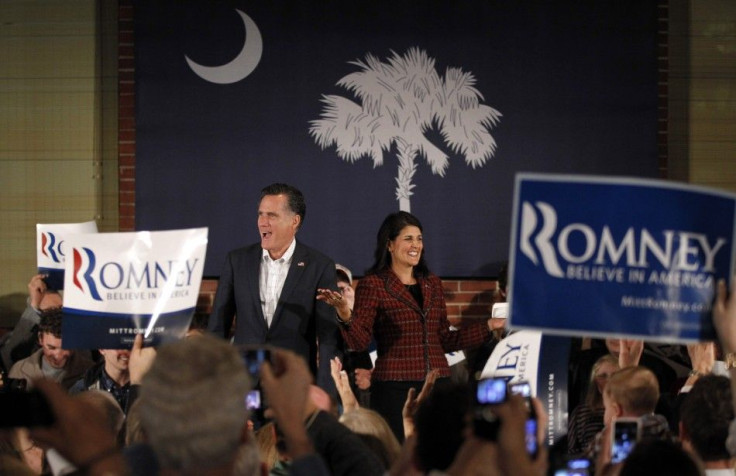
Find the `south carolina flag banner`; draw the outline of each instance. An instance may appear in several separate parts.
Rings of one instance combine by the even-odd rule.
[[[65,262],[67,246],[65,238],[71,234],[78,234],[97,233],[97,226],[95,221],[80,223],[52,224],[36,224],[37,234],[37,263],[38,273],[47,275],[45,282],[50,290],[63,290]]]
[[[129,348],[137,334],[143,334],[146,344],[157,344],[181,338],[186,333],[195,309],[200,287],[206,252],[208,228],[154,232],[110,233],[91,235],[73,235],[67,238],[68,258],[65,275],[64,314],[62,328],[64,349]]]
[[[657,180],[606,177],[520,174],[516,180],[511,258],[509,271],[510,293],[509,321],[512,327],[535,329],[548,333],[605,337],[626,337],[665,342],[689,342],[715,339],[711,313],[716,283],[720,279],[730,280],[733,270],[736,195],[706,188]]]

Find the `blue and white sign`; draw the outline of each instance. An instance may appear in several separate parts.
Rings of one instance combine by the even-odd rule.
[[[715,339],[711,318],[711,307],[718,278],[729,280],[733,270],[736,195],[698,187],[656,180],[582,176],[519,174],[516,179],[509,274],[510,290],[510,325],[515,328],[525,328],[566,335],[615,336],[639,338],[650,341],[685,342]]]
[[[201,283],[207,244],[207,227],[194,229],[154,232],[111,233],[91,235],[71,235],[67,239],[69,254],[65,275],[64,314],[62,327],[63,347],[68,349],[129,348],[137,334],[143,334],[146,344],[156,344],[181,338],[187,331],[195,309]]]
[[[67,248],[65,238],[71,234],[97,233],[97,226],[95,221],[80,223],[50,224],[36,224],[37,234],[37,266],[39,274],[46,274],[45,282],[48,288],[54,290],[63,289],[66,252]]]
[[[526,381],[530,384],[532,396],[536,396],[541,401],[546,413],[547,423],[547,442],[550,446],[567,433],[568,413],[568,368],[571,339],[558,336],[550,336],[534,331],[520,331],[511,334],[497,344],[486,363],[480,378],[504,378],[510,383]]]

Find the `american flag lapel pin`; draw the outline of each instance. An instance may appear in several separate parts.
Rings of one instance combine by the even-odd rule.
[[[305,262],[301,261],[300,260],[297,264],[298,267],[303,267],[305,266]]]

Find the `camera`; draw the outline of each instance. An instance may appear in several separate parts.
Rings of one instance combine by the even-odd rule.
[[[490,405],[502,403],[507,400],[507,384],[506,379],[488,378],[479,380],[476,392],[476,403],[479,405]]]
[[[530,383],[526,381],[522,381],[509,384],[509,393],[522,396],[525,400],[526,407],[528,412],[528,416],[525,425],[525,439],[527,452],[532,458],[536,457],[538,450],[538,425],[536,413],[533,405],[531,401],[532,396],[532,392]]]
[[[271,356],[270,348],[266,347],[244,347],[241,352],[247,370],[252,379],[256,381],[259,379],[260,374],[260,370],[264,362],[270,362]]]
[[[507,383],[505,379],[491,378],[478,380],[475,396],[473,427],[474,434],[479,437],[491,441],[495,441],[497,437],[500,421],[493,411],[491,407],[504,402],[507,398]]]
[[[263,363],[271,361],[271,353],[270,348],[265,346],[249,347],[246,346],[241,349],[241,353],[244,363],[254,385],[254,388],[245,395],[245,403],[246,409],[256,412],[256,416],[265,409],[266,405],[260,389],[260,373]]]
[[[531,386],[529,382],[523,381],[518,382],[509,384],[509,392],[512,394],[519,395],[523,397],[528,401],[532,396]]]
[[[639,419],[635,418],[620,418],[614,421],[612,440],[611,453],[611,459],[612,463],[620,463],[626,458],[633,449],[639,438],[640,430],[640,426]]]
[[[554,471],[554,476],[587,476],[590,474],[591,466],[591,462],[588,458],[571,457],[565,461],[564,467],[558,468]]]
[[[27,391],[23,390],[6,390],[0,393],[0,428],[33,427],[51,426],[55,421],[54,415],[44,394],[36,390]]]
[[[3,386],[0,390],[0,392],[8,392],[25,391],[27,386],[27,380],[23,379],[8,378],[3,375]]]
[[[246,395],[245,403],[248,410],[262,410],[262,401],[261,394],[260,390],[250,390]]]

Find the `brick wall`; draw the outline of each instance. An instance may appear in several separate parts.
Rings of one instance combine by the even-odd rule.
[[[133,0],[119,0],[118,9],[119,14],[118,29],[118,88],[119,94],[118,125],[119,129],[118,134],[119,210],[119,231],[135,231],[135,139],[136,135],[135,120],[135,73]]]

